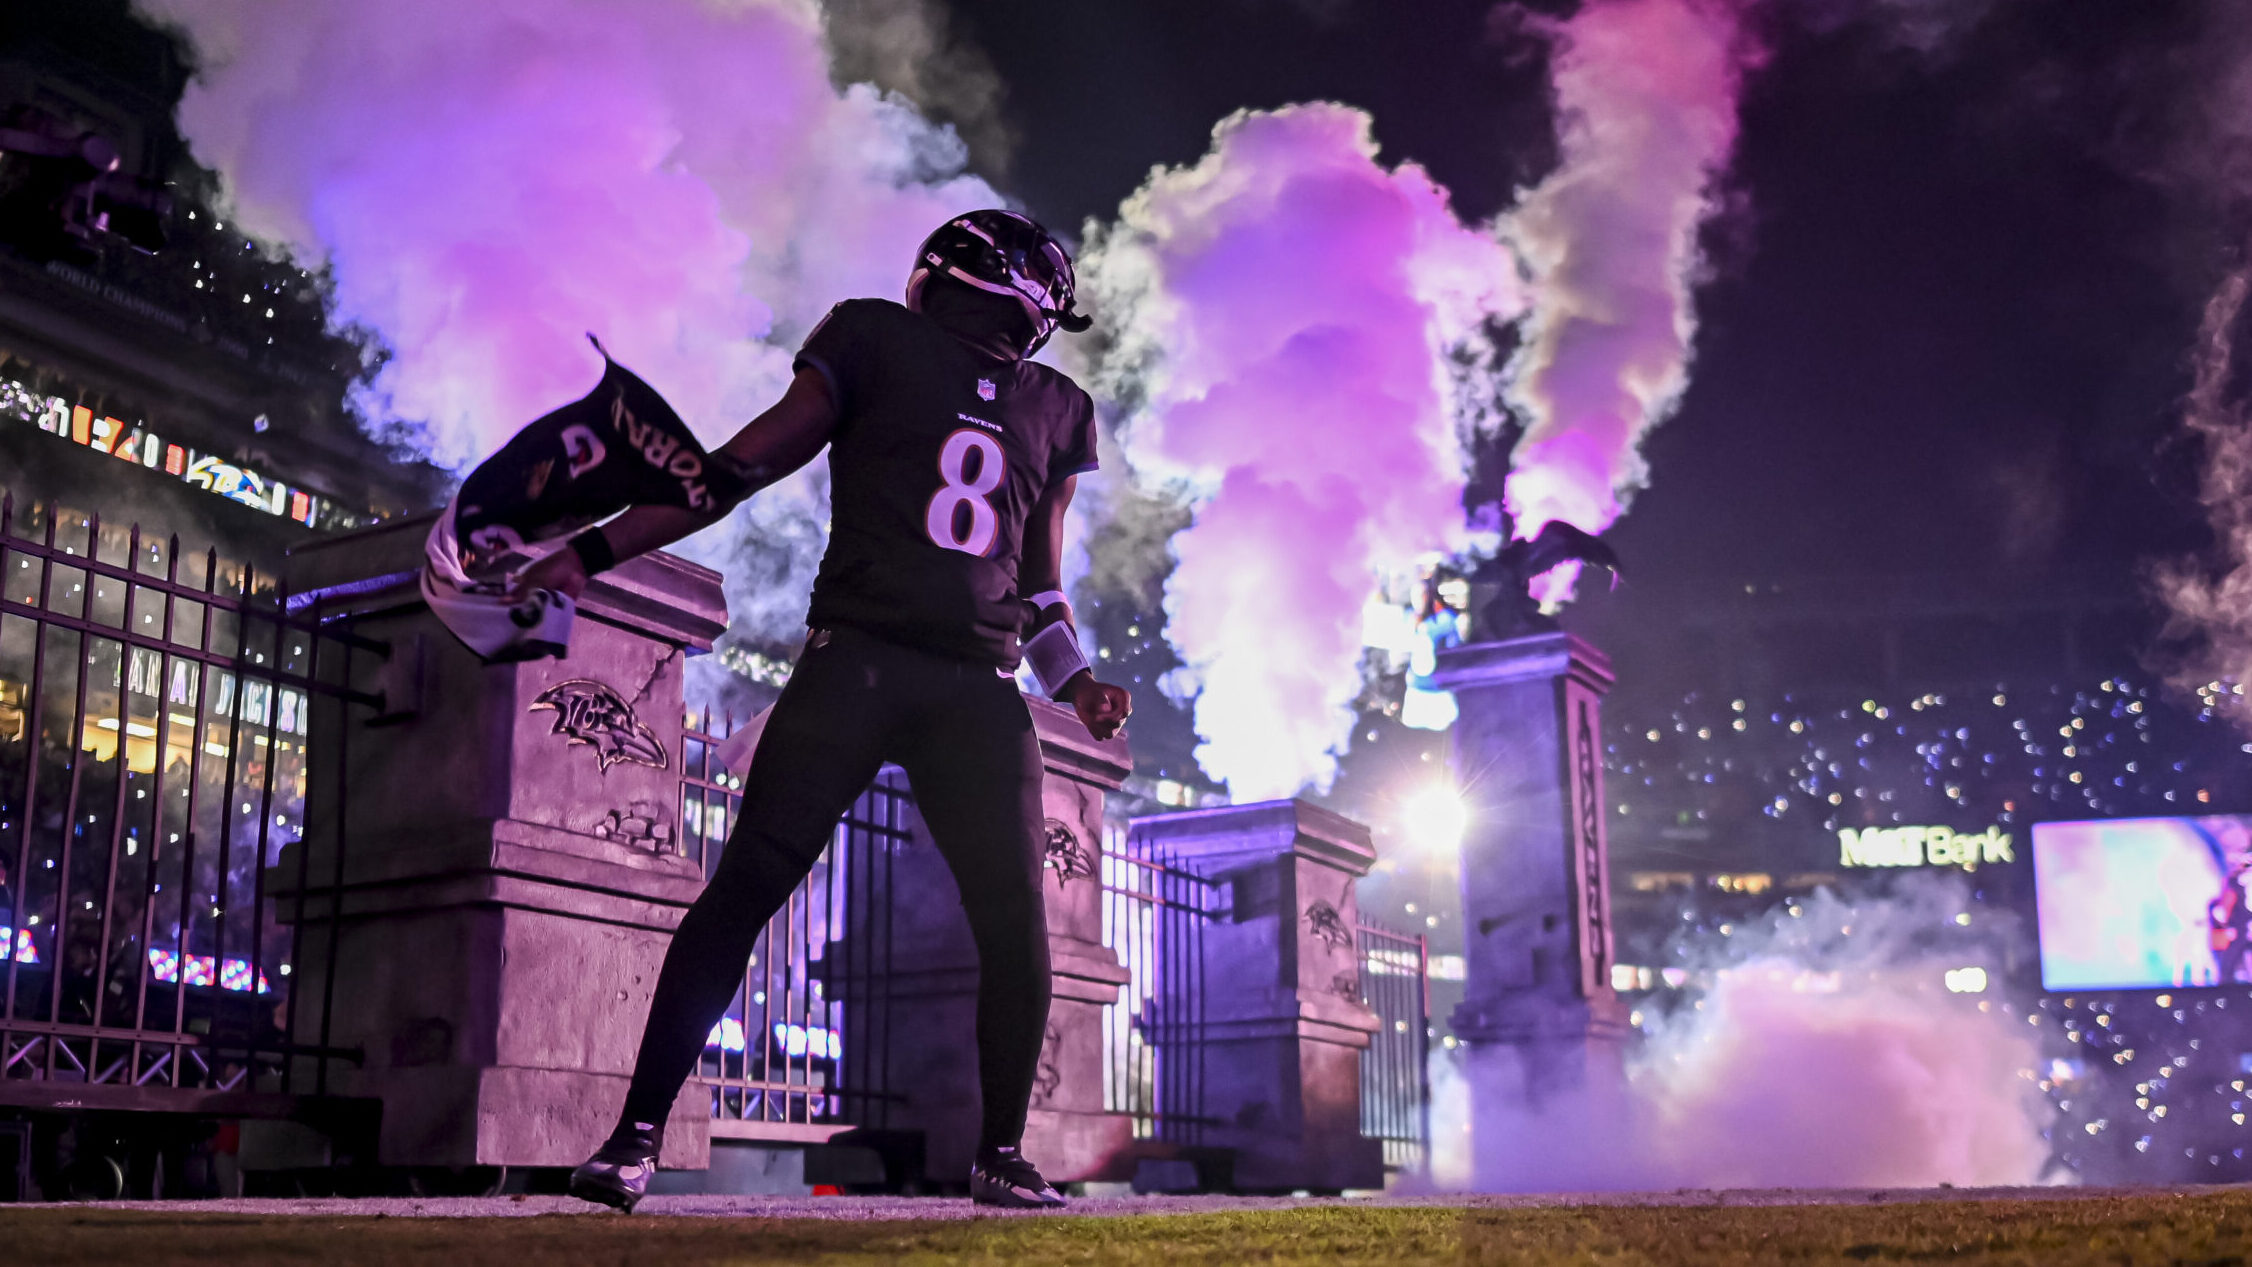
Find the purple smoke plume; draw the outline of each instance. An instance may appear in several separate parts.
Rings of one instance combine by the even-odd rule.
[[[1531,278],[1524,341],[1507,370],[1508,399],[1527,427],[1516,449],[1506,496],[1518,535],[1529,537],[1553,519],[1599,533],[1620,516],[1625,498],[1648,481],[1638,442],[1674,409],[1686,385],[1694,329],[1693,290],[1703,273],[1698,231],[1716,209],[1716,189],[1734,148],[1740,83],[1757,50],[1741,26],[1749,0],[1591,0],[1571,19],[1548,27],[1562,164],[1502,218],[1501,233],[1523,260]],[[1570,574],[1560,568],[1541,596],[1554,601],[1569,595]]]
[[[1464,546],[1464,464],[1453,410],[1453,350],[1478,338],[1482,320],[1516,313],[1515,271],[1506,249],[1455,219],[1446,194],[1416,165],[1381,166],[1366,114],[1337,104],[1313,104],[1233,115],[1216,127],[1211,151],[1194,166],[1158,170],[1123,206],[1117,224],[1094,229],[1081,272],[1112,341],[1094,369],[1096,390],[1132,406],[1119,438],[1138,473],[1183,484],[1195,508],[1194,522],[1171,542],[1177,564],[1166,586],[1167,636],[1195,677],[1199,764],[1242,799],[1284,796],[1329,779],[1352,722],[1362,614],[1379,570],[1406,566],[1423,551]]]
[[[1433,1178],[1442,1187],[1505,1191],[2019,1185],[2039,1182],[2050,1155],[2035,1036],[2004,1003],[1983,993],[1954,993],[1946,978],[1961,960],[1932,951],[1928,931],[1973,909],[1961,876],[1915,876],[1889,897],[1847,900],[1826,890],[1783,906],[1725,938],[1690,944],[1680,964],[1702,994],[1694,1005],[1646,1021],[1647,1039],[1626,1057],[1623,1078],[1597,1079],[1563,1094],[1513,1094],[1525,1073],[1508,1046],[1434,1052]],[[2019,935],[1998,922],[1988,930],[1996,955]]]
[[[773,400],[787,378],[793,342],[838,298],[899,293],[917,241],[946,216],[1001,200],[983,181],[963,174],[959,140],[871,86],[833,87],[820,9],[808,0],[639,0],[400,0],[379,6],[343,0],[144,0],[143,10],[187,36],[199,69],[180,106],[180,124],[200,159],[221,172],[231,217],[266,242],[334,275],[339,320],[375,330],[392,354],[359,404],[374,424],[399,426],[439,464],[461,467],[483,456],[524,422],[588,389],[600,369],[580,333],[596,331],[616,356],[661,389],[705,439],[716,442]],[[686,549],[730,565],[737,629],[784,636],[798,619],[826,517],[823,491],[810,475],[760,497]]]

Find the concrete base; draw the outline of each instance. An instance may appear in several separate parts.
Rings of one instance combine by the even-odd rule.
[[[653,928],[590,922],[582,916],[485,904],[419,906],[411,890],[378,890],[349,897],[338,956],[337,999],[329,1042],[366,1053],[362,1067],[337,1071],[331,1082],[338,1093],[383,1100],[377,1160],[385,1165],[576,1165],[614,1126],[669,933]],[[677,1102],[667,1127],[665,1164],[700,1168],[708,1157],[709,1108],[699,1087]],[[329,929],[324,905],[309,908],[300,969],[313,982],[324,972]],[[385,898],[405,909],[373,910]],[[309,1028],[319,1013],[305,1009]],[[319,1038],[311,1027],[299,1041]]]
[[[1105,948],[1050,934],[1056,986],[1024,1140],[1025,1151],[1053,1183],[1116,1178],[1131,1173],[1131,1121],[1102,1109],[1101,1007],[1115,998],[1127,975]],[[895,1100],[880,1119],[890,1128],[917,1130],[924,1135],[924,1173],[932,1183],[959,1183],[967,1178],[980,1130],[982,1103],[978,1085],[975,1034],[977,975],[974,964],[958,963],[945,968],[894,972],[885,1028],[892,1037],[885,1075]]]
[[[1224,1125],[1212,1127],[1201,1136],[1205,1145],[1234,1152],[1231,1186],[1237,1192],[1335,1191],[1380,1187],[1383,1180],[1382,1142],[1360,1135],[1359,1063],[1361,1050],[1338,1035],[1320,1036],[1321,1027],[1309,1026],[1307,1033],[1269,1038],[1210,1042],[1205,1053],[1207,1104],[1232,1108]],[[1277,1096],[1278,1087],[1297,1090],[1296,1097]]]

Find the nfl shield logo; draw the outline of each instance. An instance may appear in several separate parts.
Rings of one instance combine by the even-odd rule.
[[[994,401],[996,394],[996,388],[994,382],[989,379],[979,379],[977,386],[977,393],[980,399],[989,402]]]

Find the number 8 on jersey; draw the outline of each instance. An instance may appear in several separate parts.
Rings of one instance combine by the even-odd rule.
[[[992,548],[999,528],[999,514],[987,498],[1005,479],[1005,459],[998,441],[981,431],[964,428],[950,434],[941,448],[938,465],[944,484],[933,496],[926,511],[926,531],[935,545],[983,557]]]

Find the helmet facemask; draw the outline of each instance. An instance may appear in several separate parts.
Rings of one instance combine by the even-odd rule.
[[[919,311],[926,282],[934,275],[943,275],[985,292],[1011,297],[1021,304],[1031,322],[1033,336],[1021,355],[1034,354],[1057,328],[1079,333],[1091,325],[1090,319],[1074,311],[1075,277],[1069,257],[1046,230],[1027,218],[1009,211],[985,210],[965,214],[940,227],[923,242],[905,294],[909,309]]]

